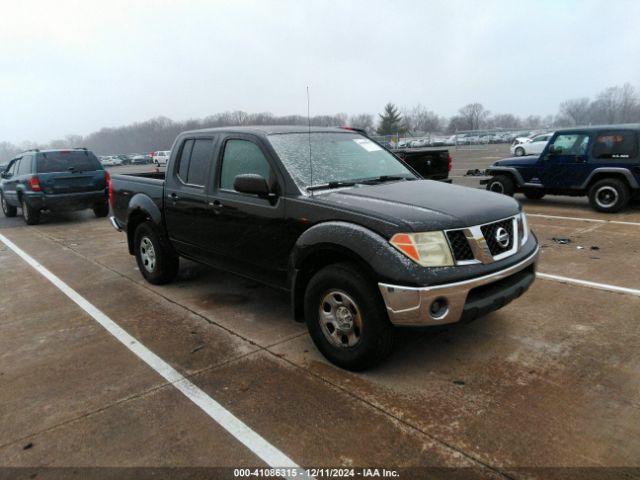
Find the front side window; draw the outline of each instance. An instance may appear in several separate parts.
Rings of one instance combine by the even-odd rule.
[[[16,173],[16,168],[17,170],[20,160],[21,159],[18,159],[14,161],[7,170],[8,174],[12,176]]]
[[[589,140],[589,135],[584,133],[573,133],[569,134],[559,134],[553,142],[554,153],[564,155],[585,155],[587,152]]]
[[[610,160],[636,158],[638,155],[638,139],[635,132],[625,131],[612,131],[610,132],[599,132],[595,139],[593,149],[593,157],[597,159],[612,159]]]
[[[302,188],[334,182],[371,179],[383,176],[401,176],[411,178],[417,177],[396,158],[377,144],[364,136],[348,132],[316,132],[311,134],[305,133],[273,134],[268,137],[278,156],[285,165],[297,184]]]
[[[259,146],[252,142],[245,140],[233,139],[227,141],[225,146],[220,177],[220,188],[223,189],[233,190],[234,181],[236,176],[243,174],[259,174],[269,182],[271,175],[271,169],[268,161]]]

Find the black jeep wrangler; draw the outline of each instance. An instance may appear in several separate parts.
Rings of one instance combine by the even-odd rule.
[[[597,211],[611,213],[620,211],[625,208],[631,199],[640,195],[640,169],[639,142],[640,124],[628,124],[565,129],[555,132],[540,156],[508,158],[495,162],[486,172],[491,178],[480,182],[486,185],[488,190],[512,196],[516,192],[524,193],[528,199],[540,199],[546,194],[580,196],[588,195],[591,206]]]

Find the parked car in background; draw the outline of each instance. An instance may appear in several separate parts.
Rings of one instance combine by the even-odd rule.
[[[139,164],[148,164],[152,162],[152,157],[148,155],[141,154],[137,154],[132,157],[132,164],[138,165]]]
[[[392,351],[394,326],[428,326],[470,321],[497,310],[523,294],[534,281],[538,247],[536,237],[530,231],[520,205],[515,200],[483,191],[421,179],[394,156],[364,135],[338,128],[272,127],[263,126],[208,129],[182,133],[176,139],[166,172],[112,176],[112,225],[127,235],[128,252],[135,256],[141,275],[152,284],[168,283],[177,276],[180,256],[204,263],[289,291],[294,319],[306,322],[310,336],[321,353],[334,364],[353,370],[365,369],[384,359]]]
[[[557,130],[552,136],[539,156],[509,158],[496,162],[485,171],[492,177],[487,180],[482,180],[480,184],[486,184],[488,190],[509,195],[522,191],[529,199],[541,199],[546,194],[578,196],[587,195],[592,208],[600,212],[611,213],[623,210],[632,198],[640,198],[640,125],[631,125],[627,124]]]
[[[553,133],[544,133],[546,134],[537,135],[532,137],[516,138],[510,149],[511,154],[516,156],[533,155],[538,155],[543,151],[549,140],[552,137]]]
[[[171,151],[155,151],[157,152],[153,152],[152,160],[154,164],[158,166],[162,166],[166,165],[168,160],[170,156]]]
[[[17,209],[21,208],[25,222],[30,225],[39,223],[41,211],[46,210],[52,211],[92,209],[97,217],[106,217],[109,212],[107,185],[109,178],[109,173],[105,171],[95,155],[86,149],[74,149],[70,150],[29,150],[10,161],[6,171],[1,174],[0,187],[0,200],[3,212],[6,217],[16,217]]]
[[[115,156],[102,156],[98,158],[100,162],[103,166],[115,166],[122,165],[122,162],[123,163],[121,159]]]

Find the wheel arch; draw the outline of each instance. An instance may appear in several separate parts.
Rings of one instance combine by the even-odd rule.
[[[489,167],[486,171],[489,175],[494,176],[503,175],[510,176],[513,180],[517,188],[518,187],[522,187],[525,183],[521,174],[516,168],[512,167],[506,167],[499,166],[495,167]]]
[[[624,181],[629,188],[636,190],[640,188],[637,181],[629,169],[621,168],[598,168],[593,170],[589,176],[582,185],[581,188],[588,192],[589,189],[597,182],[605,179],[612,178],[618,179]]]
[[[304,294],[308,283],[314,274],[322,268],[331,264],[347,262],[355,264],[365,276],[375,283],[394,277],[394,271],[406,271],[407,259],[388,243],[387,239],[367,228],[360,225],[343,222],[330,221],[315,225],[303,233],[296,243],[289,259],[289,282],[293,317],[302,322]]]

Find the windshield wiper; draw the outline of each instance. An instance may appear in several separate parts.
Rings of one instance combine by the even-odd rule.
[[[311,191],[325,189],[330,189],[344,187],[353,186],[357,183],[353,181],[332,181],[327,183],[310,186],[306,188],[307,191]]]
[[[376,183],[389,181],[404,180],[415,180],[415,177],[411,177],[398,175],[383,175],[376,177],[362,180],[358,183]]]

